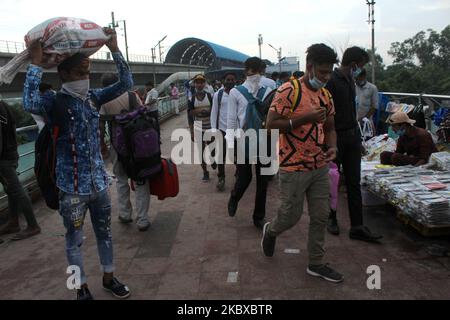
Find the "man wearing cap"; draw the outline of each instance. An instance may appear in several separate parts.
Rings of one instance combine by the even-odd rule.
[[[413,126],[417,122],[409,118],[407,114],[403,112],[398,112],[391,116],[388,122],[392,127],[395,133],[401,137],[398,140],[396,152],[383,152],[380,157],[381,163],[386,165],[405,166],[409,165],[420,166],[428,163],[431,154],[438,152],[431,135],[427,130]]]
[[[192,96],[188,103],[188,119],[191,132],[192,140],[194,140],[194,131],[202,131],[202,136],[206,131],[211,129],[211,113],[213,98],[211,94],[205,90],[206,84],[206,79],[204,75],[198,74],[193,80],[195,88],[195,92]],[[203,156],[207,143],[202,142],[202,162],[203,176],[202,181],[206,183],[210,181],[210,176]],[[217,169],[217,164],[212,164],[213,170]]]

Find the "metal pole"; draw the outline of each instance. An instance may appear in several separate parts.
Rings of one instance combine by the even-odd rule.
[[[153,76],[155,88],[156,88],[156,73],[155,58],[156,58],[155,55],[155,48],[150,49],[152,50],[152,55],[153,71]]]
[[[375,48],[375,17],[374,15],[375,1],[373,1],[372,10],[372,19],[373,17],[372,24],[372,83],[375,84],[376,78],[375,72],[376,62],[375,53],[376,55]]]
[[[372,46],[372,58],[371,56],[372,64],[372,83],[375,84],[376,78],[375,72],[376,66],[376,58],[375,53],[376,55],[375,48],[375,4],[376,4],[375,0],[367,0],[367,4],[369,7],[369,24],[371,24],[371,30],[372,36],[371,34]]]
[[[280,75],[282,71],[281,61],[282,57],[282,48],[280,47],[278,54],[279,61],[280,71]]]
[[[262,59],[262,51],[263,39],[261,34],[260,33],[258,38],[259,52],[259,58]]]
[[[127,33],[126,24],[126,20],[123,20],[124,28],[125,43],[126,51],[126,57],[128,63],[129,61],[129,55],[128,48]]]
[[[116,26],[115,17],[114,12],[111,12],[112,20],[112,27],[115,32]]]

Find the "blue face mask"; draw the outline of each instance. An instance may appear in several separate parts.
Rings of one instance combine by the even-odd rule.
[[[406,134],[406,130],[403,128],[399,130],[395,133],[400,137],[401,137],[405,135]]]
[[[313,79],[309,79],[309,82],[310,84],[314,89],[319,90],[325,87],[327,83],[325,83],[319,80],[315,75],[314,68],[313,71]]]
[[[355,79],[361,74],[362,70],[361,68],[357,67],[357,69],[353,70],[352,71],[352,75],[353,79]]]

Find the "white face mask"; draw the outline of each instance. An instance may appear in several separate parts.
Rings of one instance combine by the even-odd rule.
[[[84,101],[87,97],[88,92],[90,88],[90,81],[91,80],[87,79],[86,80],[82,80],[64,83],[61,87],[70,94],[74,96],[83,99]]]
[[[251,87],[251,89],[252,93],[256,93],[258,91],[260,83],[262,76],[259,74],[254,74],[256,75],[248,76],[247,77],[247,81]]]

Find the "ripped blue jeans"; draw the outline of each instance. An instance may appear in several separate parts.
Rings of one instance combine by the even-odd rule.
[[[114,271],[113,258],[113,252],[111,228],[111,200],[107,189],[103,191],[88,196],[84,196],[62,193],[60,200],[60,213],[63,219],[66,230],[66,251],[68,262],[70,266],[79,266],[81,273],[81,285],[86,284],[87,281],[83,266],[83,260],[81,251],[81,247],[83,243],[83,226],[87,211],[89,209],[94,232],[96,236],[98,252],[104,273],[111,273]]]

